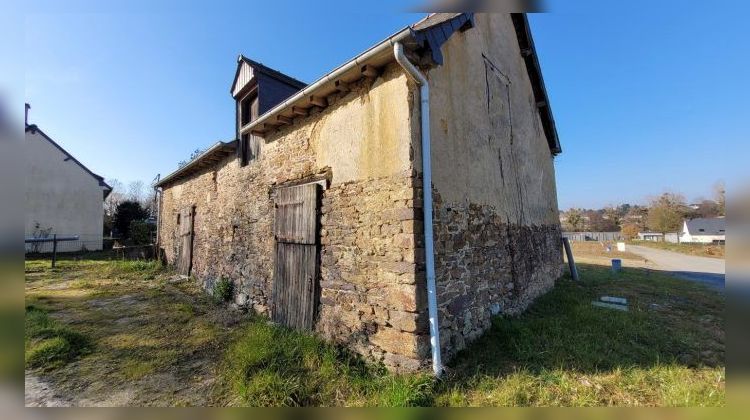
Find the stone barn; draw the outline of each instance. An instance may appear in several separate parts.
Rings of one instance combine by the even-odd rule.
[[[240,55],[230,92],[236,104],[236,140],[216,143],[193,161],[161,180],[159,246],[166,260],[210,289],[218,279],[228,279],[235,283],[235,302],[292,328],[311,331],[400,372],[432,367],[439,374],[442,364],[489,328],[493,315],[520,313],[562,275],[562,251],[553,160],[561,150],[526,16],[522,14],[434,14],[402,30],[308,85]]]

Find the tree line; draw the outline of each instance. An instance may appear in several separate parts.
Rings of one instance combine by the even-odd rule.
[[[587,209],[573,208],[561,213],[561,222],[563,230],[573,232],[591,231],[600,232],[622,232],[626,238],[636,237],[639,232],[650,231],[662,233],[678,232],[681,228],[683,220],[697,218],[708,218],[725,216],[725,187],[723,182],[717,182],[714,188],[712,199],[701,198],[692,203],[688,203],[683,194],[668,192],[648,199],[648,205],[640,205],[622,204],[615,206],[610,206],[600,209]]]

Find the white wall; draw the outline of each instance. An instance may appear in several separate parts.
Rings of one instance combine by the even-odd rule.
[[[726,237],[725,235],[691,235],[688,233],[683,233],[680,237],[680,242],[685,243],[712,243],[715,241],[725,241]]]
[[[85,242],[86,250],[102,250],[103,208],[103,188],[95,178],[72,159],[66,160],[68,156],[52,144],[40,133],[26,132],[24,147],[26,161],[25,186],[25,237],[34,237],[36,223],[43,229],[51,228],[53,233],[60,235],[79,235]],[[81,242],[59,244],[58,251],[80,251]]]

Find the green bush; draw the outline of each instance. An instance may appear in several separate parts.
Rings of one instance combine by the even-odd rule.
[[[151,243],[151,229],[150,225],[143,221],[137,221],[135,220],[130,223],[129,230],[129,236],[131,240],[134,245],[146,245]]]
[[[216,301],[220,303],[229,301],[232,299],[234,292],[234,284],[230,280],[225,278],[221,278],[214,283],[213,288],[213,296]]]

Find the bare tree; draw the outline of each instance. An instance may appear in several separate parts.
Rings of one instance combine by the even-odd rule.
[[[138,180],[131,182],[128,186],[128,192],[127,196],[128,200],[137,202],[141,203],[145,197],[146,193],[145,189],[145,185],[143,181]]]
[[[585,225],[585,221],[583,217],[583,213],[578,209],[570,209],[567,213],[566,218],[566,222],[570,231],[577,232],[582,231]]]
[[[104,235],[111,235],[113,226],[113,221],[118,205],[127,199],[124,190],[124,186],[118,179],[110,179],[106,182],[113,189],[104,201]]]
[[[726,207],[725,198],[725,185],[724,181],[720,180],[715,183],[714,188],[714,198],[718,206],[718,212],[720,216],[726,216],[725,205]]]

